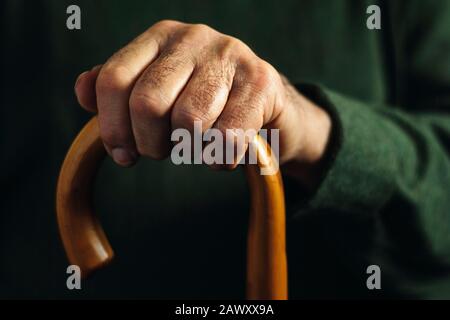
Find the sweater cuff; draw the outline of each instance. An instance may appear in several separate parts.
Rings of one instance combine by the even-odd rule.
[[[329,209],[347,212],[368,212],[378,210],[387,200],[393,192],[393,183],[395,168],[395,160],[392,145],[386,141],[387,136],[383,121],[379,120],[370,107],[362,103],[343,96],[321,86],[313,84],[298,84],[297,88],[303,95],[328,112],[332,120],[332,131],[330,140],[324,160],[325,168],[318,187],[314,193],[304,200],[299,211],[303,211]]]

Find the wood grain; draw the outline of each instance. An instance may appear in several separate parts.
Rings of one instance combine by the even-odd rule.
[[[110,263],[114,255],[113,251],[103,230],[92,209],[92,195],[94,180],[98,169],[106,153],[100,139],[97,118],[93,117],[80,132],[69,149],[61,169],[57,187],[56,202],[57,217],[60,234],[69,262],[80,267],[82,271],[82,276],[86,277],[94,271]],[[257,150],[257,159],[258,165],[246,165],[245,169],[250,189],[251,199],[247,248],[247,290],[246,294],[248,299],[287,299],[287,266],[285,244],[285,209],[283,184],[276,160],[266,142],[258,136],[255,142]],[[270,175],[260,175],[260,168],[270,169],[277,173]]]

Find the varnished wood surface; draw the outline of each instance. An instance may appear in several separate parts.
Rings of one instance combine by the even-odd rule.
[[[81,268],[83,277],[111,262],[114,255],[113,251],[99,222],[95,217],[92,207],[92,192],[96,173],[106,153],[100,139],[97,118],[93,117],[80,132],[70,148],[63,163],[58,181],[56,200],[57,217],[60,234],[69,262]],[[251,193],[251,205],[247,246],[247,290],[246,294],[248,299],[287,299],[287,267],[285,245],[285,209],[283,185],[280,173],[270,149],[262,138],[258,137],[256,144],[258,151],[258,165],[246,165],[245,169]],[[260,175],[260,168],[273,168],[274,175]]]

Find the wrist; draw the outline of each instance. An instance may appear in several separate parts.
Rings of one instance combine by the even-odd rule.
[[[301,147],[296,155],[292,160],[301,163],[308,165],[313,165],[319,163],[324,157],[330,136],[332,123],[330,116],[325,110],[315,104],[307,98],[300,94],[299,95],[299,99],[301,103],[302,115],[302,136]]]
[[[297,115],[295,116],[297,131],[296,139],[293,139],[293,149],[292,156],[285,161],[281,161],[284,173],[300,181],[300,183],[309,189],[315,188],[324,169],[323,162],[327,149],[329,143],[332,126],[332,121],[330,115],[322,108],[297,91],[291,84],[285,82],[285,85],[290,92],[289,94],[293,109]]]

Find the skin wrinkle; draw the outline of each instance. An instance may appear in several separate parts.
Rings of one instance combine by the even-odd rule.
[[[197,66],[192,75],[189,83],[180,96],[175,104],[173,120],[177,123],[182,123],[181,126],[188,129],[193,127],[193,121],[202,121],[202,127],[203,131],[211,127],[220,115],[227,100],[232,83],[235,70],[233,64],[228,60],[220,60],[215,54],[214,46],[207,46],[199,56],[198,61],[203,61],[202,65]],[[213,51],[215,59],[209,58]],[[203,64],[209,60],[209,64]]]
[[[171,48],[164,51],[160,57],[147,68],[143,73],[136,85],[137,87],[134,92],[137,96],[148,97],[149,91],[158,92],[158,98],[162,100],[162,103],[166,106],[170,106],[173,99],[168,93],[162,90],[164,82],[173,75],[177,73],[181,68],[189,65],[193,69],[194,67],[190,59],[186,59],[186,54],[177,48]]]
[[[192,114],[204,114],[204,117],[198,116],[205,120],[211,120],[211,117],[208,117],[209,113],[208,110],[217,98],[216,94],[223,90],[229,91],[232,81],[232,73],[230,72],[223,71],[223,68],[218,68],[208,67],[202,69],[196,79],[198,86],[197,90],[190,92],[189,99],[190,105],[193,109]]]
[[[107,66],[109,62],[115,60],[119,60],[119,61],[123,60],[124,57],[129,57],[127,56],[134,55],[132,56],[137,57],[139,56],[138,51],[139,50],[135,48],[130,46],[127,46],[122,48],[114,54],[113,55],[106,63]]]

